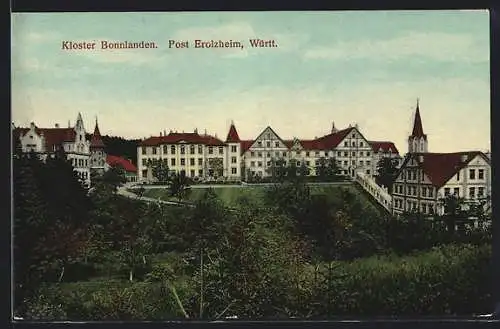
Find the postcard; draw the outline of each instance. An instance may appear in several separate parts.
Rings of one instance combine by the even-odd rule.
[[[421,11],[394,11],[31,13],[12,13],[12,47],[13,275],[13,317],[18,320],[110,321],[334,319],[345,317],[371,317],[468,316],[490,313],[493,306],[490,263],[491,249],[492,177],[490,143],[489,11]]]

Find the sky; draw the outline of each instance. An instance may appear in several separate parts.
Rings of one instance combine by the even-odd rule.
[[[80,111],[87,130],[92,131],[97,116],[101,133],[128,138],[144,138],[158,135],[164,131],[192,132],[196,128],[225,140],[232,119],[242,139],[254,139],[269,125],[284,139],[298,138],[309,139],[330,133],[333,121],[339,130],[355,124],[368,140],[393,141],[402,154],[407,152],[407,138],[411,130],[416,103],[418,98],[424,131],[428,136],[430,152],[447,152],[490,149],[489,15],[488,11],[470,11],[234,12],[118,13],[17,13],[12,16],[12,120],[16,126],[28,126],[31,121],[42,127],[73,125]],[[85,50],[62,50],[62,41],[95,41],[98,49],[102,40],[139,42],[152,40],[158,47],[153,49]],[[193,47],[195,39],[241,41],[245,48],[198,49]],[[248,39],[276,40],[277,47],[251,48]],[[169,48],[169,40],[188,41],[191,48]]]

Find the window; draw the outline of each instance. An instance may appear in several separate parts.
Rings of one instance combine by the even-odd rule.
[[[346,166],[348,165],[348,161],[345,161],[343,162],[345,167]]]
[[[425,213],[423,214],[427,213],[427,204],[424,203],[421,205],[422,209],[422,213]]]
[[[180,154],[184,155],[185,153],[185,146],[183,145],[181,145],[180,150]]]
[[[196,146],[192,145],[190,147],[190,154],[195,154],[195,147]],[[193,174],[192,176],[194,176]]]
[[[208,152],[209,154],[213,154],[213,147],[211,146],[209,146]]]
[[[147,165],[147,159],[142,159],[142,165],[145,166]]]
[[[168,149],[167,145],[164,145],[163,148],[163,153],[166,154],[168,153]]]
[[[190,170],[190,177],[194,177],[195,175],[195,170]]]
[[[298,160],[296,165],[299,166],[301,165],[301,162],[299,161]]]
[[[355,165],[355,160],[352,160],[352,165]]]
[[[338,158],[339,157],[340,157],[342,153],[339,151],[337,153]]]
[[[478,172],[478,179],[482,179],[480,180],[484,179],[484,169],[479,169]]]
[[[279,142],[275,142],[275,147],[279,147]]]
[[[236,151],[237,153],[237,146],[233,145],[231,147],[231,152],[235,153]]]
[[[366,154],[366,156],[370,156],[370,152],[367,151]]]
[[[422,197],[427,197],[427,188],[423,187],[425,188],[422,188]]]
[[[344,143],[344,147],[348,147],[348,143],[346,140]]]
[[[262,152],[258,152],[257,156],[260,157],[262,157]]]
[[[270,167],[271,165],[271,161],[267,161],[267,166]]]
[[[360,156],[363,156],[364,152],[362,151],[360,151]]]
[[[474,180],[475,178],[475,169],[470,169],[469,172],[469,179]]]
[[[271,142],[269,141],[268,140],[266,144],[268,148],[269,147],[271,146]]]
[[[309,157],[310,153],[308,150],[305,155],[307,156],[305,157]]]
[[[258,161],[258,167],[262,167],[262,161]]]
[[[255,156],[255,152],[253,151],[251,151],[251,156],[254,157]]]
[[[283,157],[286,157],[286,152],[284,152],[282,153]]]
[[[371,161],[369,160],[367,160],[366,163],[366,165],[371,165]]]
[[[237,158],[234,156],[232,157],[231,158],[231,163],[236,163],[237,162]]]
[[[196,159],[192,158],[190,160],[190,166],[194,166],[195,164],[195,160]],[[190,175],[193,176],[195,175]]]
[[[366,174],[370,175],[371,171],[370,173],[370,170],[366,170]]]
[[[260,141],[257,143],[259,148],[260,147],[262,146],[262,142]]]
[[[269,152],[267,152],[267,157],[271,157],[271,153]]]
[[[319,156],[320,154],[319,150],[318,152],[317,150],[315,153],[315,156]]]
[[[180,165],[183,166],[185,166],[185,160],[183,157],[180,161]]]
[[[434,209],[432,204],[429,204],[428,206],[428,210],[429,214],[433,214],[434,213]]]
[[[364,165],[364,161],[362,160],[360,160],[360,166],[363,166]]]
[[[234,166],[231,170],[232,174],[237,174],[237,168],[234,168]]]
[[[459,181],[460,181],[460,171],[458,171],[456,176],[456,180]]]
[[[469,190],[469,197],[472,198],[470,199],[475,198],[475,187],[470,187]]]
[[[360,142],[360,147],[363,147],[364,145],[364,143],[362,142]]]
[[[198,175],[201,176],[203,176],[203,170],[201,169],[198,170]]]
[[[444,195],[447,196],[450,194],[450,188],[445,188],[444,191]]]
[[[454,188],[453,192],[454,190],[453,194],[456,196],[459,196],[459,188]]]
[[[199,145],[198,148],[198,154],[202,154],[203,153],[203,149],[202,145]]]
[[[356,137],[355,134],[352,134],[352,138],[355,138]]]
[[[478,187],[478,197],[484,197],[484,187]]]
[[[355,147],[356,145],[355,141],[352,141],[352,146]]]
[[[306,161],[306,165],[309,166],[310,166],[310,161]]]
[[[152,149],[152,154],[157,154],[157,149],[158,148],[154,147]]]
[[[173,145],[171,147],[171,154],[176,154],[176,147],[177,146]]]
[[[176,165],[176,161],[175,160],[177,159],[173,158],[171,160],[171,166],[175,166]]]
[[[198,165],[201,166],[203,165],[203,159],[202,158],[198,158]]]
[[[429,197],[433,197],[433,189],[434,188],[430,187],[428,189],[428,195]]]
[[[251,167],[255,167],[255,161],[251,161],[250,165]]]
[[[223,147],[219,147],[219,154],[223,154],[223,150],[224,151]]]

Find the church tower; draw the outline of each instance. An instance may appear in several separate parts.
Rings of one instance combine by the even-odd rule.
[[[428,146],[427,135],[423,131],[422,121],[421,119],[419,107],[419,100],[417,99],[416,111],[414,119],[412,134],[408,138],[408,153],[428,153]]]
[[[106,166],[106,159],[105,146],[102,140],[98,125],[97,116],[96,119],[95,128],[91,138],[90,148],[91,154],[90,161],[91,167],[91,171],[98,174],[102,174],[105,170]]]
[[[232,180],[241,180],[241,141],[240,139],[233,121],[231,121],[230,129],[227,136],[226,141],[228,148],[226,163],[228,164],[227,169],[227,176]]]

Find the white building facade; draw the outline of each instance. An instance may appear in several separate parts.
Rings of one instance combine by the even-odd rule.
[[[150,160],[165,160],[170,170],[177,172],[184,171],[188,177],[206,180],[223,178],[227,180],[235,181],[246,180],[250,176],[267,177],[271,175],[271,169],[274,160],[283,159],[287,165],[294,160],[298,167],[305,165],[309,170],[309,175],[314,176],[321,159],[335,159],[342,175],[354,177],[358,171],[370,176],[376,174],[377,161],[382,157],[387,156],[399,158],[399,154],[393,142],[376,142],[368,141],[360,131],[357,125],[351,126],[342,130],[337,130],[333,124],[331,134],[310,140],[301,140],[297,138],[290,140],[283,140],[271,127],[267,127],[253,140],[241,140],[232,121],[225,141],[206,134],[169,132],[143,140],[138,147],[138,181],[153,181]]]
[[[64,151],[67,158],[72,164],[75,172],[85,185],[89,186],[91,182],[91,177],[90,172],[94,165],[101,165],[101,163],[95,163],[91,160],[100,158],[102,156],[93,154],[97,151],[101,154],[104,150],[103,144],[94,149],[90,140],[86,137],[87,135],[81,114],[79,113],[74,127],[70,127],[70,122],[67,128],[62,128],[57,124],[52,128],[41,128],[32,123],[29,128],[14,128],[13,133],[13,137],[19,140],[23,152],[34,152],[38,154],[43,161],[49,156],[54,156],[57,151]],[[98,133],[97,123],[96,121],[96,130]]]

